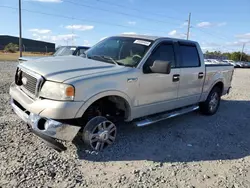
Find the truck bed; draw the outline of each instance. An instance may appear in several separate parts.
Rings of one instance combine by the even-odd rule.
[[[203,91],[204,93],[208,93],[213,85],[214,80],[218,80],[215,78],[223,78],[222,83],[224,83],[223,90],[223,95],[231,86],[231,82],[234,70],[234,66],[229,64],[205,64],[206,74]]]

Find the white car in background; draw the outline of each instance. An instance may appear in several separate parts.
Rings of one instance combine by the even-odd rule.
[[[222,61],[230,64],[231,64],[236,68],[243,68],[244,67],[244,63],[242,62],[236,62],[232,60],[224,60]]]
[[[232,60],[223,60],[222,62],[231,64],[232,65],[235,67],[237,67],[237,62],[236,62]]]
[[[19,57],[19,63],[26,62],[24,61],[29,61],[38,59],[51,57],[62,56],[69,56],[71,55],[76,56],[80,56],[84,54],[90,47],[86,46],[63,46],[59,47],[53,55],[49,56],[33,56]]]
[[[204,59],[205,64],[220,64],[223,62],[218,61],[220,60],[214,59]]]

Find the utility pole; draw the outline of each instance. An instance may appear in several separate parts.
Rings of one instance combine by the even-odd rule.
[[[190,28],[191,17],[191,13],[189,13],[188,25],[187,34],[187,40],[189,40]]]
[[[242,50],[240,58],[240,62],[242,59],[242,58],[245,46],[245,43],[243,43]]]
[[[72,27],[72,46],[74,46],[74,33],[73,24]]]
[[[74,21],[74,17],[72,15],[72,46],[74,46],[74,23],[73,25]]]
[[[19,47],[20,57],[22,57],[22,26],[21,11],[21,0],[19,0]]]

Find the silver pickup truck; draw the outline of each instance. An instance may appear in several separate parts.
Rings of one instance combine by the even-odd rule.
[[[18,65],[14,82],[10,85],[11,104],[14,111],[28,126],[30,130],[40,137],[58,151],[62,151],[67,148],[58,140],[72,141],[77,134],[81,135],[85,145],[91,149],[100,151],[114,143],[117,133],[117,124],[122,121],[133,122],[130,124],[140,127],[199,109],[202,114],[211,115],[216,113],[220,104],[220,97],[230,92],[234,67],[230,65],[205,65],[202,52],[197,42],[178,39],[151,36],[129,35],[108,37],[85,52],[85,57],[53,57],[26,62]]]

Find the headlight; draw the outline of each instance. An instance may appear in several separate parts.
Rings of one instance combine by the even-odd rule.
[[[73,86],[71,85],[59,83],[48,81],[46,81],[42,87],[41,91],[40,92],[40,96],[45,98],[57,100],[74,100],[75,92],[75,90]]]

